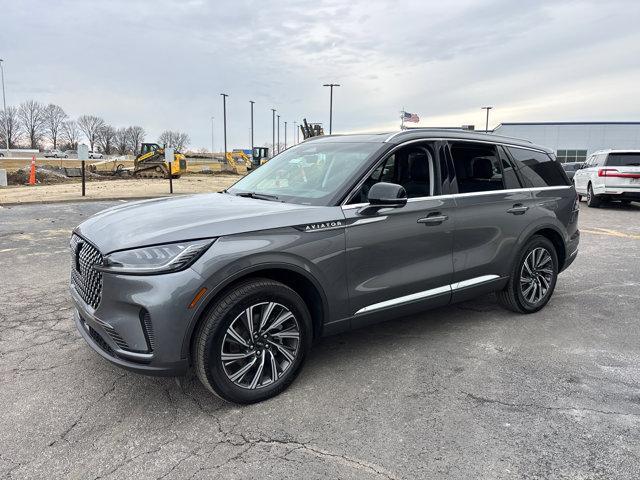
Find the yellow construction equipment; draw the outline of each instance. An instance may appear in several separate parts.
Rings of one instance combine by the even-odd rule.
[[[178,178],[187,171],[187,164],[185,155],[176,151],[174,154],[174,159],[171,165],[171,172],[169,173],[169,165],[165,162],[164,153],[164,148],[154,143],[142,143],[140,152],[134,161],[134,167],[133,174],[138,177],[149,178],[169,178],[169,174],[174,178]]]
[[[231,152],[226,152],[225,157],[227,163],[232,169],[235,173],[243,175],[247,173],[247,169],[251,162],[250,158],[241,150],[235,150]]]

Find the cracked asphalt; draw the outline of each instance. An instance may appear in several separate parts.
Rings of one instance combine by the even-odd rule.
[[[526,317],[501,310],[490,296],[322,340],[316,345],[300,377],[285,393],[264,403],[242,407],[227,404],[207,393],[193,376],[182,379],[144,377],[115,368],[91,351],[74,329],[67,291],[69,260],[67,245],[70,229],[85,218],[117,201],[0,207],[0,478],[136,479],[141,478],[291,479],[542,478],[638,478],[640,461],[640,205],[588,209],[583,202],[579,221],[583,232],[580,253],[574,265],[560,277],[554,297],[544,310]]]

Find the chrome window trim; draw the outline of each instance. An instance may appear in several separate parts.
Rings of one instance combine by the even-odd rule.
[[[406,200],[409,203],[420,201],[466,197],[481,196],[509,193],[527,192],[544,191],[562,189],[569,189],[573,187],[569,185],[562,185],[558,186],[536,187],[527,187],[515,189],[494,190],[488,191],[451,194],[440,195],[421,197],[417,197]],[[343,205],[340,207],[344,210],[354,209],[369,205],[368,203],[359,203],[357,204]]]
[[[391,299],[366,306],[356,311],[354,315],[357,315],[377,310],[391,306],[400,305],[417,300],[434,296],[449,292],[453,292],[460,289],[489,282],[500,278],[499,275],[492,274],[473,278],[447,285]]]

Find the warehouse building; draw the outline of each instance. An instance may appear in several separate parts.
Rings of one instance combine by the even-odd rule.
[[[525,139],[539,145],[547,147],[555,151],[558,158],[561,162],[569,162],[584,161],[589,154],[595,151],[605,149],[640,149],[640,122],[530,122],[528,123],[502,123],[493,130],[494,134]]]

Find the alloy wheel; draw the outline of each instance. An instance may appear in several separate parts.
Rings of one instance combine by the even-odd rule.
[[[522,295],[525,301],[531,305],[535,305],[544,299],[552,284],[554,275],[553,262],[551,255],[547,249],[543,247],[537,247],[530,252],[526,257],[521,267],[520,286]]]
[[[256,389],[270,385],[277,381],[294,364],[300,345],[300,327],[298,321],[291,311],[283,305],[275,302],[262,302],[249,306],[233,320],[227,329],[223,338],[220,357],[224,371],[228,379],[238,386],[247,389]]]

